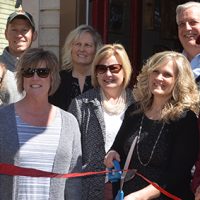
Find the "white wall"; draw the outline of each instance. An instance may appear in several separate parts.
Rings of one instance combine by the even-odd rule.
[[[39,36],[40,38],[39,23],[40,23],[39,20],[40,11],[39,6],[39,1],[41,0],[24,0],[23,3],[23,9],[28,12],[31,13],[34,19],[35,25],[36,25],[36,29],[38,33],[38,37],[36,41],[34,43],[33,41],[32,47],[39,47]]]
[[[8,44],[4,34],[6,26],[7,19],[9,15],[10,14],[15,10],[14,5],[15,5],[15,1],[13,0],[0,0],[0,54],[1,54],[3,50],[7,45]]]
[[[36,42],[34,42],[33,46],[40,47],[53,51],[58,57],[59,59],[59,41],[60,21],[60,0],[34,0],[30,1],[24,0],[23,3],[23,8],[32,14],[34,18],[36,25],[36,29],[38,32],[38,38]]]

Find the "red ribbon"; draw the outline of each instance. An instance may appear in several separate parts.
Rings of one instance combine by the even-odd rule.
[[[174,200],[182,200],[180,198],[168,192],[162,188],[157,184],[151,181],[145,177],[141,174],[137,172],[136,171],[136,175],[140,176],[142,178],[147,182],[152,185],[162,193],[168,197]]]
[[[58,178],[71,178],[87,176],[94,175],[106,174],[110,172],[107,170],[96,172],[85,172],[79,173],[61,174],[49,172],[44,171],[30,168],[26,168],[20,167],[13,165],[5,163],[0,163],[0,174],[2,174],[12,176],[20,176],[39,177]],[[140,176],[142,178],[147,182],[152,185],[162,193],[170,198],[174,200],[181,200],[181,199],[170,193],[165,190],[159,186],[155,183],[151,181],[145,177],[141,174],[137,172],[136,171],[136,175]],[[130,170],[125,170],[128,171]]]
[[[109,172],[109,171],[104,170],[106,171],[92,172],[75,173],[67,174],[61,174],[49,172],[44,171],[30,168],[26,168],[20,167],[5,163],[0,163],[0,174],[8,175],[13,176],[22,176],[39,177],[57,178],[72,178],[86,176],[94,175],[105,174]]]

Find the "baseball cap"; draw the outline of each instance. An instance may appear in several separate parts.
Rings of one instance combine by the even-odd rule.
[[[35,24],[33,18],[31,14],[22,10],[18,11],[17,11],[10,14],[7,20],[7,25],[13,21],[14,19],[20,17],[18,18],[23,17],[29,21],[31,26],[32,26],[33,30],[35,30]]]

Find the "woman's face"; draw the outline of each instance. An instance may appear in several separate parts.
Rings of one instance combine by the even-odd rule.
[[[177,73],[177,69],[174,65],[172,61],[168,61],[170,62],[165,62],[163,65],[156,69],[150,74],[149,79],[149,88],[155,99],[156,98],[163,98],[167,100],[168,99],[172,96],[172,92],[176,81]]]
[[[24,75],[23,80],[23,86],[26,93],[26,95],[37,97],[39,97],[43,96],[48,97],[48,95],[50,88],[51,84],[50,83],[51,79],[50,76],[50,72],[46,65],[47,64],[43,61],[41,62],[39,62],[37,66],[36,66],[32,69],[28,68],[24,71],[27,72],[28,72],[29,77],[26,77],[25,78],[26,74]],[[28,70],[30,71],[27,71]]]
[[[72,63],[76,65],[85,65],[87,66],[91,64],[93,60],[94,56],[96,52],[96,49],[94,41],[92,35],[88,32],[83,32],[77,39],[77,40],[73,42],[72,46],[72,50],[71,54],[72,58]]]
[[[124,71],[122,65],[122,64],[119,59],[115,58],[117,57],[113,55],[108,58],[102,59],[96,68],[97,78],[97,79],[100,86],[103,90],[108,92],[114,89],[118,89],[123,87],[124,77]]]

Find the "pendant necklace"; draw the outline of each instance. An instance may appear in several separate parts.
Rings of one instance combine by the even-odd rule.
[[[140,164],[146,167],[150,162],[154,153],[155,149],[156,146],[161,135],[162,134],[165,123],[163,123],[158,135],[152,150],[149,158],[147,162],[143,162],[141,159],[139,151],[139,146],[141,135],[143,122],[144,118],[144,114],[143,113],[139,129],[138,135],[137,146],[136,144],[137,148],[136,146],[138,161],[139,159]]]
[[[115,103],[110,103],[108,99],[106,97],[102,89],[101,91],[100,91],[101,99],[102,99],[101,102],[103,108],[105,112],[111,115],[118,115],[123,112],[126,108],[126,92],[124,89],[118,98],[117,99]]]

